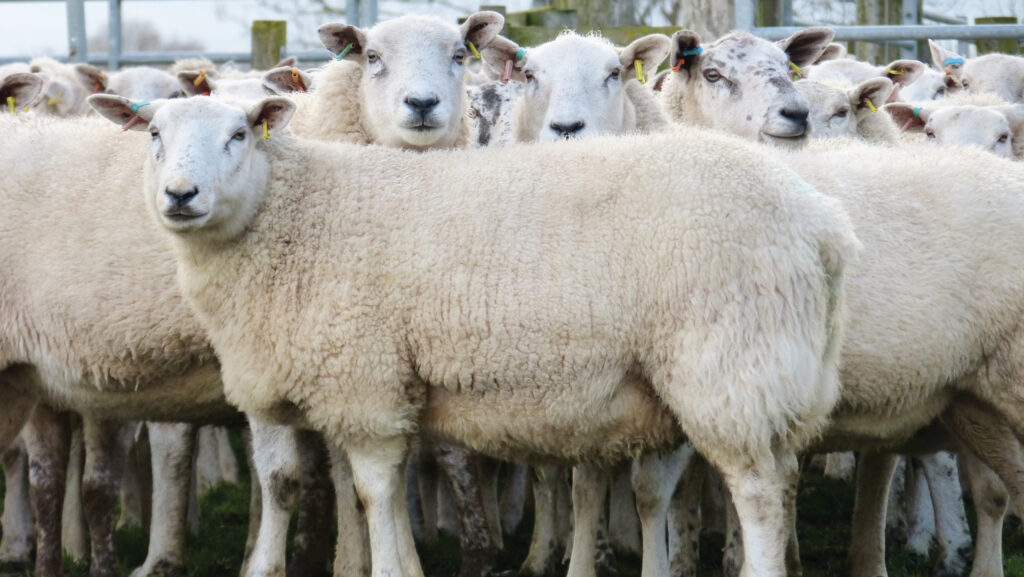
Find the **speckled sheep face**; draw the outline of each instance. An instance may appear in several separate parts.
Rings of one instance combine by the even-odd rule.
[[[940,108],[930,113],[924,126],[924,131],[929,141],[942,146],[970,146],[980,148],[1004,158],[1013,158],[1013,132],[1010,124],[1005,115],[998,111],[978,106],[966,105]]]
[[[264,131],[269,135],[286,125],[296,107],[292,101],[282,97],[265,98],[248,108],[210,98],[196,98],[159,101],[139,107],[123,97],[99,94],[90,97],[89,102],[101,115],[129,129],[148,131],[151,137],[149,156],[147,160],[145,193],[150,207],[163,226],[179,234],[200,232],[212,238],[231,238],[243,230],[259,206],[269,173],[269,163],[262,144]]]
[[[678,121],[697,123],[752,139],[779,144],[798,145],[806,142],[808,105],[804,97],[797,92],[793,84],[791,62],[801,67],[817,59],[831,40],[833,34],[828,29],[812,28],[801,32],[777,45],[742,32],[731,33],[709,46],[701,47],[697,34],[687,31],[677,32],[673,37],[673,51],[670,62],[676,65],[665,90],[669,108],[687,111]]]
[[[653,72],[668,53],[670,42],[664,35],[654,35],[638,40],[621,52],[604,38],[581,36],[570,33],[528,51],[521,75],[526,88],[518,106],[518,138],[522,141],[548,141],[607,133],[618,133],[634,128],[635,121],[623,85],[635,78],[634,60],[641,59],[645,71]]]
[[[437,18],[418,15],[408,15],[381,23],[366,31],[349,26],[333,24],[322,26],[319,31],[324,46],[338,54],[344,51],[344,58],[358,62],[365,70],[361,90],[361,100],[365,122],[375,142],[396,147],[421,149],[452,145],[459,138],[465,106],[464,81],[466,75],[465,60],[472,57],[469,41],[479,50],[499,31],[504,21],[500,14],[484,12],[472,15],[463,26],[457,27]]]

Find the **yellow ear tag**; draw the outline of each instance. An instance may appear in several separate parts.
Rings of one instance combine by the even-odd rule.
[[[263,130],[262,136],[265,141],[270,139],[270,136],[268,128],[268,123],[265,119],[262,124]]]
[[[53,98],[48,100],[47,103],[50,106],[56,106],[59,102],[63,95],[62,91],[58,95]]]
[[[635,60],[634,63],[636,77],[637,81],[642,84],[646,84],[647,79],[643,72],[643,64],[641,60]]]
[[[887,74],[894,76],[900,76],[905,74],[905,70],[894,70],[890,68],[887,67],[886,70]]]
[[[801,68],[790,60],[789,65],[794,73],[793,79],[794,81],[798,80],[802,77],[803,73]]]
[[[193,85],[197,87],[201,85],[205,81],[207,77],[205,70],[200,70],[199,73],[193,81]]]
[[[873,113],[877,113],[877,109],[870,99],[865,99],[865,102],[867,106]]]
[[[17,112],[15,106],[15,100],[16,100],[14,96],[8,96],[6,100],[11,114],[17,114]]]
[[[482,58],[481,54],[475,46],[471,41],[466,41],[467,44],[473,54],[475,58],[480,59]]]

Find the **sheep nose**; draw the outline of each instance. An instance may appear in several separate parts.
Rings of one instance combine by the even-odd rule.
[[[407,97],[404,102],[408,106],[418,113],[422,116],[426,116],[439,103],[439,99],[436,95],[425,98],[421,98]]]
[[[554,122],[550,123],[550,128],[554,131],[558,133],[564,138],[569,138],[584,128],[585,122],[581,120],[570,124],[568,123],[562,123]]]
[[[181,207],[188,203],[193,198],[199,193],[197,185],[184,190],[173,190],[169,187],[165,188],[165,193],[169,200],[177,207]]]
[[[809,112],[808,108],[798,107],[786,107],[779,111],[780,115],[800,127],[806,131],[808,122]]]

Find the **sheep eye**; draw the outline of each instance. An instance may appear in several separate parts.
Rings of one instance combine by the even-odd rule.
[[[530,70],[527,69],[523,71],[523,72],[525,79],[529,82],[533,82],[535,81],[535,77],[534,73]]]
[[[379,60],[379,56],[375,51],[369,50],[368,50],[366,55],[368,63],[375,63]]]
[[[246,131],[243,129],[239,129],[232,137],[232,139],[238,141],[244,141],[246,136]]]
[[[938,87],[936,94],[940,96],[945,94],[946,92],[946,88],[944,87],[940,87],[939,89]]]
[[[1003,134],[999,137],[998,142],[1000,143],[1004,143],[1008,141],[1009,139],[1009,135],[1007,134]]]
[[[620,78],[621,70],[617,68],[611,72],[608,77],[607,80],[617,80]]]
[[[153,140],[157,140],[160,136],[159,132],[156,128],[152,128],[150,131],[151,137]]]
[[[709,82],[713,83],[717,82],[722,79],[722,75],[716,70],[712,69],[708,69],[703,72],[704,78]]]
[[[838,118],[846,118],[847,115],[850,109],[844,108],[836,112],[834,116]]]
[[[465,60],[466,56],[466,52],[460,49],[454,54],[453,60],[458,64],[463,64]]]
[[[926,130],[926,135],[928,139],[935,139],[935,134],[933,130],[929,129],[930,130]]]

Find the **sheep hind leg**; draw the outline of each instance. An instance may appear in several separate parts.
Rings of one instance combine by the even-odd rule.
[[[927,480],[935,519],[936,537],[940,545],[942,556],[936,569],[936,574],[940,577],[960,577],[966,574],[971,564],[972,540],[964,506],[957,462],[951,453],[944,451],[920,457],[921,468]]]
[[[16,569],[19,574],[30,568],[32,552],[35,543],[34,520],[31,509],[28,473],[28,457],[23,440],[19,438],[2,456],[5,483],[4,506],[2,520],[2,544],[0,544],[0,558],[4,567]]]
[[[35,408],[25,429],[25,438],[29,459],[29,474],[32,508],[36,523],[36,559],[33,574],[37,577],[60,577],[63,573],[61,543],[62,500],[64,495],[70,431],[67,414],[59,413],[40,403]]]
[[[91,538],[90,577],[115,577],[119,576],[114,539],[115,514],[120,492],[120,482],[129,447],[132,429],[129,425],[121,421],[98,419],[83,415],[83,436],[85,448],[85,465],[82,488],[84,509]]]
[[[668,510],[674,492],[685,469],[695,452],[692,445],[684,444],[665,455],[650,453],[642,456],[634,462],[632,474],[633,489],[642,533],[642,554],[641,577],[655,577],[668,575],[670,571],[667,533]]]
[[[506,484],[500,500],[500,524],[505,536],[514,534],[523,517],[528,486],[528,467],[520,464],[506,463]]]
[[[358,506],[358,498],[355,492],[351,466],[347,455],[338,445],[329,443],[328,447],[330,453],[332,478],[334,486],[338,531],[333,573],[334,577],[368,577],[370,573],[370,557],[366,521]]]
[[[519,570],[519,575],[525,577],[541,577],[553,574],[555,564],[556,532],[556,510],[555,497],[557,493],[557,484],[561,482],[562,468],[557,466],[540,466],[534,468],[533,488],[534,494],[534,523],[528,555]]]
[[[329,455],[322,436],[316,432],[304,430],[298,433],[301,472],[300,477],[298,514],[293,542],[293,550],[285,571],[288,577],[322,577],[327,574],[332,563],[331,554],[331,530],[334,505],[330,474]]]
[[[371,577],[417,577],[423,574],[416,558],[414,567],[403,567],[412,561],[403,552],[413,541],[407,513],[405,523],[397,521],[398,513],[403,510],[405,497],[404,484],[404,466],[407,453],[407,440],[402,436],[345,446],[352,469],[354,485],[366,512],[371,552]]]
[[[488,573],[493,568],[496,555],[496,548],[491,539],[491,532],[487,522],[483,495],[481,487],[478,457],[466,449],[446,444],[437,444],[436,448],[438,462],[444,472],[456,504],[460,526],[461,566],[459,574],[462,577],[474,577]]]
[[[675,577],[697,577],[699,566],[699,539],[702,527],[701,514],[701,500],[708,467],[707,461],[701,456],[694,452],[674,492],[669,511],[669,534],[670,576]]]

